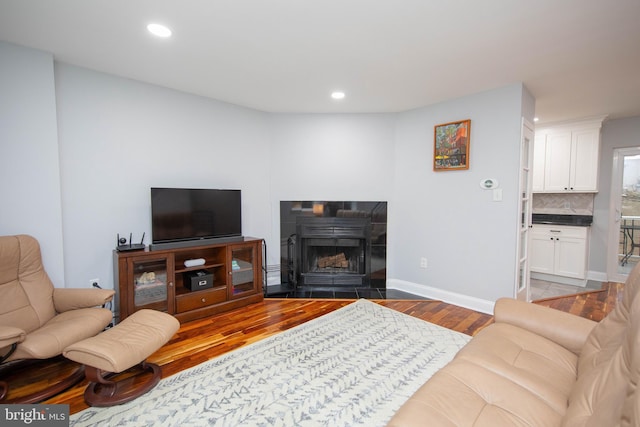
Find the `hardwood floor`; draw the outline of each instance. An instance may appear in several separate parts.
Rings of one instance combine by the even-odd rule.
[[[536,301],[533,301],[537,304],[547,306],[596,321],[600,321],[610,312],[615,308],[616,304],[620,302],[623,294],[624,284],[620,283],[604,283],[602,290],[584,292],[563,297],[550,298]]]
[[[237,310],[183,324],[173,339],[151,356],[148,360],[161,365],[164,378],[232,350],[262,339],[310,320],[349,304],[354,300],[266,299],[263,303],[259,303]],[[494,321],[492,316],[437,301],[413,300],[374,300],[378,304],[469,335],[473,335]],[[621,297],[623,284],[608,284],[600,291],[587,292],[575,295],[534,302],[598,321],[613,309]],[[9,398],[21,396],[46,383],[58,374],[67,372],[74,367],[74,363],[61,357],[54,361],[40,364],[38,369],[31,368],[24,371],[14,373]],[[71,414],[75,413],[87,407],[83,399],[83,393],[87,382],[83,381],[71,389],[47,401],[52,404],[69,404]],[[131,372],[124,372],[122,377],[130,376]]]

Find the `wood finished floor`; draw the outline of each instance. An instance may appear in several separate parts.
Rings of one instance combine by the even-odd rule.
[[[354,301],[350,300],[266,299],[263,303],[259,303],[237,310],[183,324],[173,339],[147,359],[162,366],[163,377],[171,375],[237,348],[252,343],[330,312]],[[413,300],[374,300],[378,304],[472,336],[494,321],[493,316],[437,301]],[[622,294],[623,284],[611,283],[604,286],[602,290],[534,302],[598,321],[614,308]],[[63,374],[74,368],[74,363],[61,357],[20,375],[15,380],[9,398],[24,395],[50,381],[57,375]],[[83,397],[86,380],[71,389],[47,401],[52,404],[69,404],[71,414],[86,408]],[[126,376],[131,373],[120,374]]]

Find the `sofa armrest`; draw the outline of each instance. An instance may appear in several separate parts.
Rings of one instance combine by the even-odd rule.
[[[20,328],[9,326],[4,326],[0,325],[0,348],[4,348],[13,344],[23,342],[26,336],[26,332]]]
[[[501,298],[496,303],[494,309],[494,318],[496,323],[501,322],[514,325],[544,337],[562,346],[575,354],[579,354],[588,336],[598,322],[547,307],[508,298]]]
[[[54,288],[53,296],[53,300],[56,311],[60,313],[75,309],[102,306],[108,302],[111,301],[115,293],[115,290],[103,289],[64,288]]]

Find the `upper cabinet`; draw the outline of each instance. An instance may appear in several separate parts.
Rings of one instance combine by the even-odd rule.
[[[533,176],[533,192],[561,193],[566,192],[597,192],[600,143],[600,131],[603,119],[589,121],[585,121],[537,129],[535,133]]]

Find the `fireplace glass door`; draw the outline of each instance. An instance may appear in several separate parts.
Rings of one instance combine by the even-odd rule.
[[[363,285],[365,270],[365,239],[331,239],[312,238],[303,240],[302,254],[303,265],[301,269],[304,284],[358,285]]]
[[[327,286],[331,287],[350,286],[369,286],[370,232],[370,221],[365,219],[327,218],[303,218],[298,225],[297,241],[298,249],[298,284],[304,286]]]

